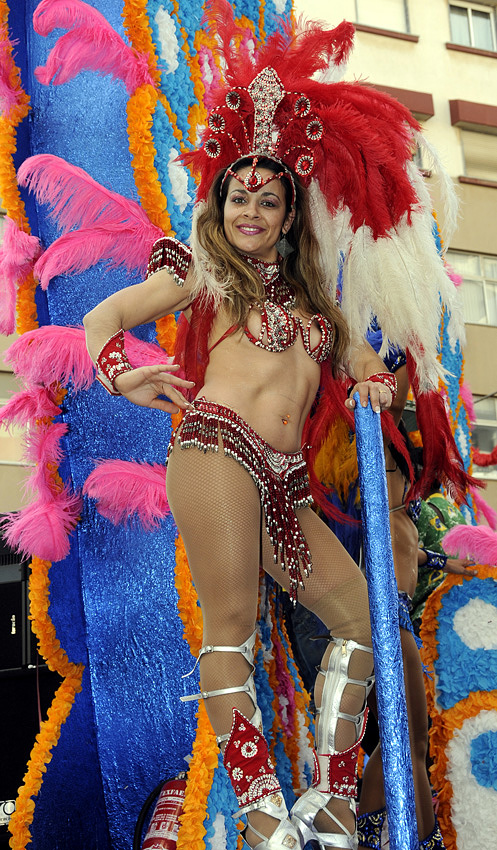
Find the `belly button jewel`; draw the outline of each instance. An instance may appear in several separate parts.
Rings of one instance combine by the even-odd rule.
[[[287,413],[286,417],[282,418],[282,421],[283,425],[287,425],[288,424],[290,419],[290,415],[288,414]]]

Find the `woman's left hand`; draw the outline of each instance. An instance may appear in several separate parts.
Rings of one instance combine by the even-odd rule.
[[[381,383],[369,381],[364,381],[356,384],[352,389],[348,398],[345,402],[345,406],[352,410],[357,406],[353,396],[359,392],[360,402],[361,406],[366,407],[370,400],[373,411],[379,413],[383,410],[387,410],[392,405],[392,394],[389,388],[385,385]]]
[[[457,575],[464,575],[473,577],[478,575],[478,571],[470,568],[475,566],[475,561],[470,558],[448,558],[444,568],[445,572]]]

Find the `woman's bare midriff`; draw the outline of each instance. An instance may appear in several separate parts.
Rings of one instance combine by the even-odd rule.
[[[299,336],[294,344],[282,352],[270,352],[253,344],[242,330],[237,330],[221,342],[211,353],[205,376],[204,385],[198,395],[210,401],[232,408],[258,433],[274,448],[283,452],[300,451],[303,426],[319,386],[320,376],[320,367],[305,351],[302,341]],[[220,322],[216,322],[211,337],[211,344],[222,335],[225,329]]]

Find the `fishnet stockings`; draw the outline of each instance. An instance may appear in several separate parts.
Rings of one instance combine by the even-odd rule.
[[[288,590],[288,576],[273,559],[273,552],[267,533],[261,530],[261,511],[259,493],[248,473],[233,459],[224,455],[221,448],[217,453],[175,447],[169,458],[167,476],[167,493],[170,506],[184,542],[192,576],[203,613],[203,644],[240,646],[254,630],[257,616],[259,567],[261,556],[264,569]],[[313,558],[313,573],[299,592],[299,601],[312,611],[338,636],[371,646],[366,584],[358,568],[329,529],[309,507],[297,512]],[[239,653],[213,653],[202,657],[200,664],[202,689],[207,691],[244,684],[251,668]],[[255,707],[247,693],[236,693],[206,699],[206,709],[217,736],[230,731],[233,707],[252,719]],[[342,701],[343,712],[355,714],[362,708],[364,690],[351,685],[345,689]],[[354,658],[367,655],[356,650],[351,661],[351,676],[361,679],[372,671],[372,657],[362,660]],[[340,720],[337,726],[337,746],[344,748],[355,740],[352,724]],[[342,801],[333,800],[330,805],[339,818]],[[269,817],[253,812],[265,820],[266,834],[272,834],[274,823],[268,828]],[[265,832],[253,819],[254,826]]]

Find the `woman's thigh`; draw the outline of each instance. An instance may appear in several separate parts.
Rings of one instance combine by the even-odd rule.
[[[173,449],[168,462],[166,481],[168,501],[184,543],[193,580],[202,609],[204,625],[204,642],[235,644],[242,643],[254,629],[257,614],[260,550],[260,521],[261,511],[259,493],[248,472],[232,458],[225,456],[222,450],[204,452],[195,447],[182,449],[177,444]]]
[[[299,602],[317,615],[334,634],[346,638],[352,638],[369,644],[370,638],[369,616],[367,590],[366,582],[359,568],[330,529],[311,508],[305,508],[296,512],[311,553],[312,561],[312,573],[304,580],[305,588],[299,588],[298,593]],[[274,563],[272,547],[267,534],[263,532],[262,549],[262,560],[264,569],[285,589],[289,590],[289,581],[287,572],[282,570],[280,563]]]

